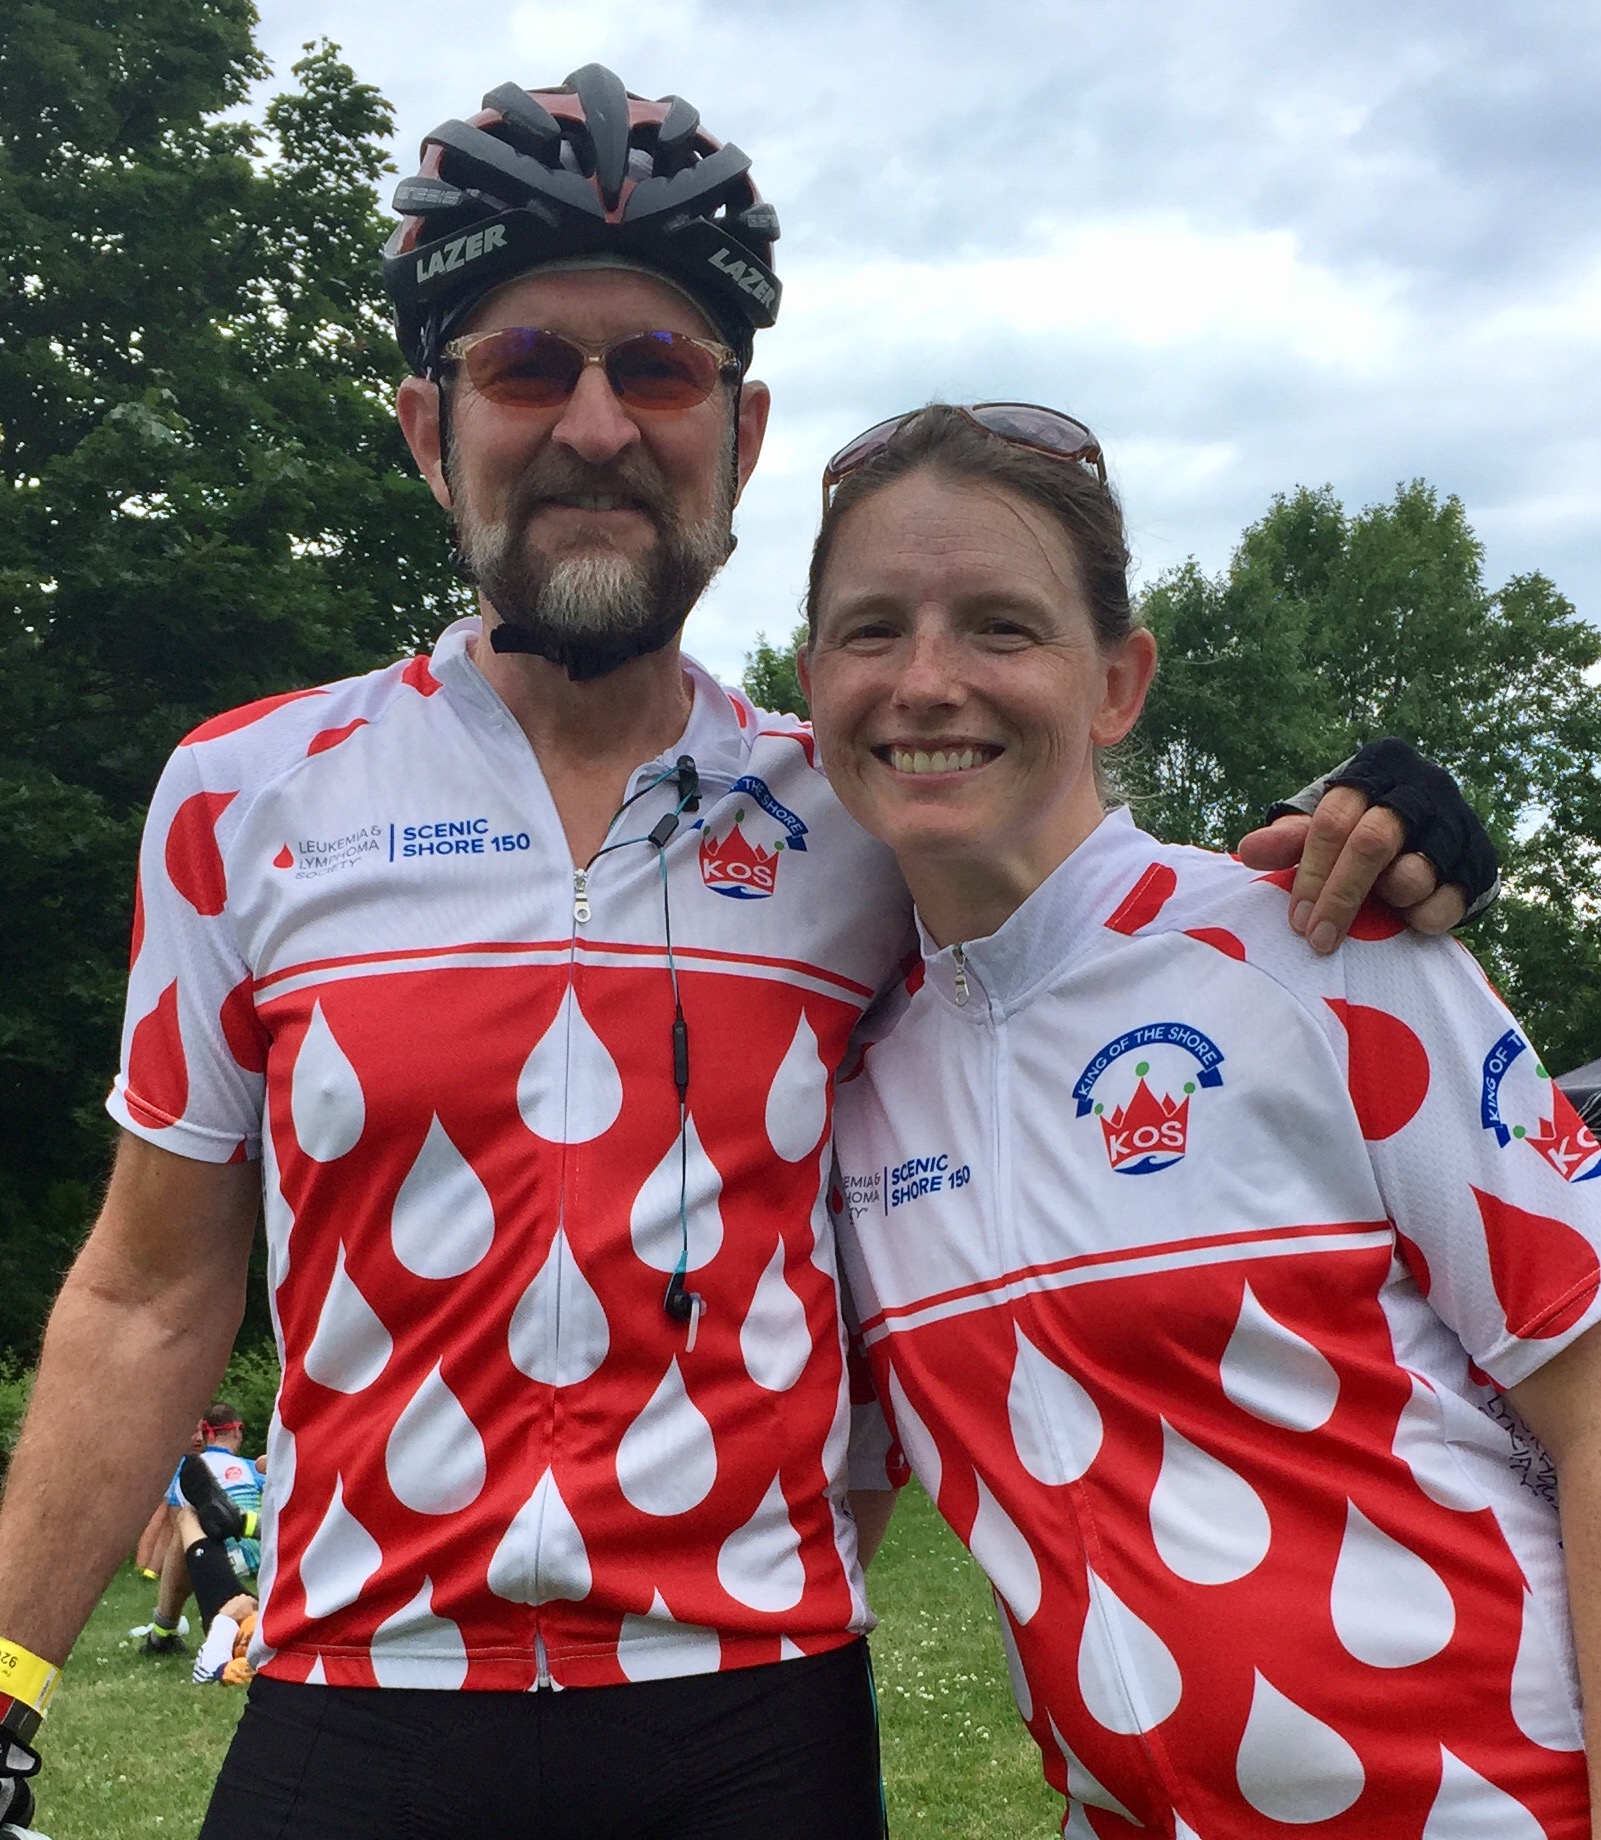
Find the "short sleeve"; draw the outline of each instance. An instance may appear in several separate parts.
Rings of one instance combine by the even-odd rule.
[[[239,950],[228,911],[225,843],[242,816],[239,787],[222,783],[208,749],[185,745],[170,760],[153,797],[141,845],[121,1066],[106,1107],[121,1126],[148,1141],[193,1160],[223,1163],[259,1156],[267,1042],[255,1010],[251,973]]]
[[[1504,1389],[1524,1380],[1601,1317],[1601,1147],[1554,1082],[1536,1050],[1462,945],[1407,936],[1383,942],[1347,944],[1347,999],[1330,1004],[1347,1035],[1350,1092],[1405,1262],[1434,1311],[1455,1332],[1473,1362]]]

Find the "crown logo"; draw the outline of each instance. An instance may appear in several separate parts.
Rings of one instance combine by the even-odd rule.
[[[1128,1102],[1109,1114],[1101,1113],[1099,1118],[1112,1170],[1139,1174],[1165,1167],[1183,1157],[1187,1147],[1189,1096],[1194,1084],[1186,1083],[1186,1096],[1181,1100],[1154,1094],[1146,1082],[1147,1062],[1137,1065],[1137,1085]]]
[[[1556,1091],[1552,1118],[1541,1118],[1539,1131],[1527,1134],[1525,1141],[1545,1158],[1565,1181],[1573,1181],[1601,1149],[1601,1144],[1561,1093]]]
[[[746,813],[740,809],[730,830],[721,840],[703,832],[700,848],[700,868],[706,886],[716,892],[738,899],[755,899],[769,897],[775,888],[779,850],[768,851],[750,843],[740,827]]]

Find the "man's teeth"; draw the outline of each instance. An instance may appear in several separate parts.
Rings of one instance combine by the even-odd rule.
[[[603,512],[628,508],[630,501],[624,498],[607,494],[590,494],[573,496],[562,501],[573,508],[589,511]]]
[[[985,752],[975,748],[923,750],[891,747],[889,751],[890,763],[896,771],[904,773],[939,773],[968,770],[984,762]]]

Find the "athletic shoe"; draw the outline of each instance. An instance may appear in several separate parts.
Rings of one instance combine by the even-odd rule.
[[[179,1489],[194,1511],[207,1538],[220,1540],[246,1538],[250,1531],[247,1516],[219,1484],[211,1468],[202,1457],[191,1454],[183,1458],[179,1471]]]
[[[185,1655],[189,1653],[188,1646],[175,1631],[163,1632],[153,1627],[140,1644],[137,1653],[150,1656]]]

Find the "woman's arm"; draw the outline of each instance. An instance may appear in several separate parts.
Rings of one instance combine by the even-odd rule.
[[[1601,1840],[1601,1326],[1592,1327],[1534,1373],[1508,1390],[1508,1398],[1553,1460],[1558,1473],[1561,1523],[1573,1635],[1583,1702],[1592,1809],[1592,1835]]]

